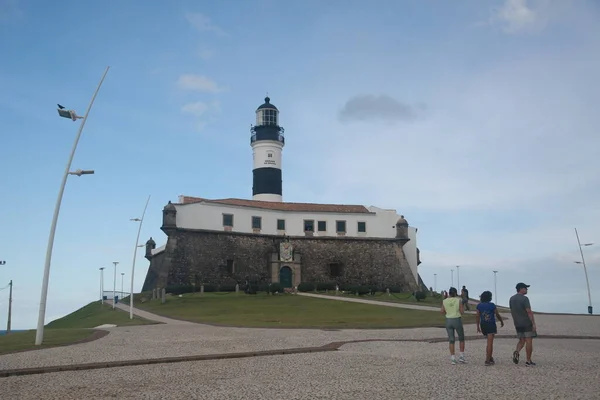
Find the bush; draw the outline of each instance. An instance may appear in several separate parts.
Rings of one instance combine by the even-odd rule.
[[[165,288],[165,292],[174,295],[184,294],[189,293],[193,293],[195,288],[191,285],[175,285],[173,286],[168,286]],[[158,298],[159,297],[160,298],[162,292],[159,290]]]
[[[216,285],[212,284],[204,284],[204,292],[215,292],[217,288],[216,289]],[[200,289],[197,289],[198,292],[200,292]]]
[[[335,290],[336,286],[336,283],[334,282],[321,282],[316,284],[316,290],[318,291]]]
[[[275,282],[277,283],[272,283],[268,289],[268,291],[272,294],[276,292],[282,293],[284,290],[283,286],[279,283]]]
[[[303,282],[298,285],[298,291],[303,292],[309,292],[314,290],[315,289],[315,285],[312,283],[307,282]]]
[[[399,286],[388,286],[390,287],[386,287],[389,289],[390,293],[402,293],[403,291],[401,287]]]
[[[219,291],[222,292],[235,292],[236,289],[236,285],[234,284],[223,284],[219,286]],[[240,286],[240,290],[242,290],[242,289]]]
[[[415,297],[417,301],[420,301],[425,299],[426,297],[426,293],[423,291],[416,291],[414,294]]]

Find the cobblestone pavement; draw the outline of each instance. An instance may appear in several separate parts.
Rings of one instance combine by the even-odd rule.
[[[379,400],[394,399],[544,399],[597,399],[600,388],[600,373],[597,365],[600,352],[600,340],[542,339],[535,341],[534,359],[538,367],[526,367],[522,362],[515,366],[509,358],[516,340],[497,339],[495,346],[496,366],[483,367],[484,340],[467,342],[468,364],[449,365],[447,343],[399,342],[375,342],[347,344],[335,352],[289,355],[223,360],[201,361],[82,371],[50,373],[40,375],[11,377],[0,380],[3,398],[34,399],[219,399],[325,399],[374,398]]]

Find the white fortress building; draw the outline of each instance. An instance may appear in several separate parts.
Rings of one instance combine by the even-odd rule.
[[[177,203],[170,202],[164,207],[162,229],[167,236],[166,244],[157,248],[152,238],[146,243],[146,256],[150,264],[143,291],[161,287],[208,285],[227,287],[248,282],[265,285],[278,283],[285,288],[295,287],[303,283],[338,286],[368,286],[383,290],[390,288],[406,291],[414,291],[421,287],[418,271],[419,255],[416,240],[417,229],[409,226],[405,218],[394,210],[380,208],[373,206],[283,202],[282,153],[285,143],[284,130],[279,124],[279,111],[266,96],[265,101],[256,111],[256,125],[251,127],[251,145],[253,153],[253,178],[252,199],[210,199],[180,195]]]

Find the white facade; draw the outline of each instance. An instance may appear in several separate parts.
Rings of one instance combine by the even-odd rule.
[[[396,223],[400,217],[395,210],[387,210],[371,206],[368,213],[301,212],[297,211],[284,211],[260,208],[204,202],[182,204],[174,204],[177,211],[176,216],[176,226],[180,228],[267,234],[272,235],[305,236],[305,226],[311,227],[312,220],[313,237],[335,237],[339,236],[373,238],[386,238],[390,239],[396,237]],[[408,233],[410,240],[403,247],[407,259],[416,281],[418,281],[416,229],[409,226]],[[338,232],[338,228],[346,227],[343,232]]]
[[[264,140],[252,142],[253,156],[253,169],[264,168],[268,167],[273,168],[282,169],[282,153],[283,143],[278,141]]]

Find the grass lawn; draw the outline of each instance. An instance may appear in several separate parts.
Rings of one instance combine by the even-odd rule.
[[[129,319],[129,314],[122,310],[112,308],[112,306],[105,303],[103,304],[99,301],[95,301],[69,314],[46,325],[47,329],[66,329],[93,328],[105,324],[113,324],[119,326],[154,324],[157,322],[147,320],[134,315],[134,319]]]
[[[44,329],[44,340],[41,346],[34,346],[35,340],[36,330],[31,330],[23,332],[18,332],[0,336],[0,354],[11,353],[9,352],[24,350],[51,347],[61,345],[71,344],[78,341],[83,340],[94,334],[94,331],[89,329]]]
[[[443,326],[444,317],[438,312],[406,309],[305,297],[287,294],[269,295],[262,293],[251,295],[231,293],[196,293],[179,296],[168,296],[165,305],[159,300],[148,300],[142,303],[141,298],[149,298],[147,294],[136,295],[135,302],[137,308],[165,316],[197,322],[221,325],[246,327],[301,328],[396,328],[430,326]]]

